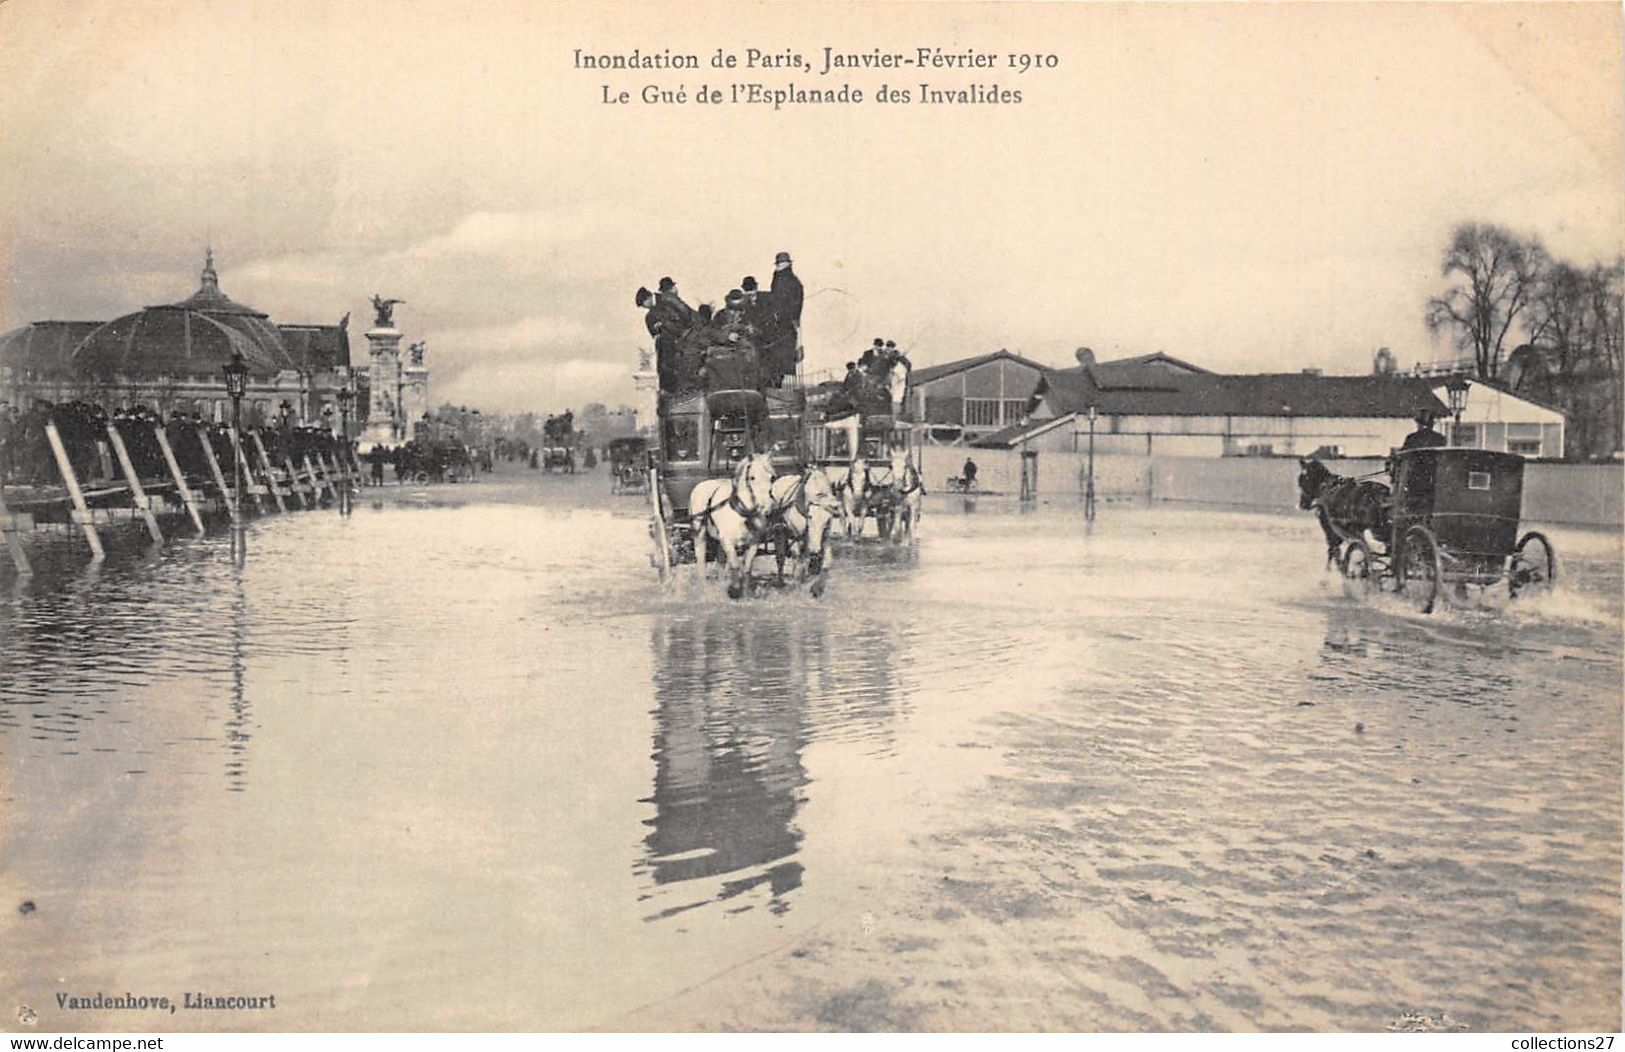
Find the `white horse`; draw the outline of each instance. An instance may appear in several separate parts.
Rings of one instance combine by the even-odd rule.
[[[767,453],[755,453],[741,461],[731,479],[708,479],[697,484],[690,493],[689,507],[697,560],[703,574],[706,562],[707,540],[715,540],[720,546],[729,580],[728,595],[736,599],[743,595],[748,582],[759,539],[767,531],[767,512],[771,504],[773,476],[771,459]]]
[[[829,556],[828,541],[834,522],[842,513],[842,506],[829,475],[818,465],[811,465],[802,474],[781,476],[772,483],[773,507],[798,555],[797,582],[812,580],[811,591],[815,597],[822,594],[825,582],[825,569]],[[781,569],[784,551],[781,547]]]
[[[867,499],[870,487],[870,479],[867,463],[861,455],[854,456],[847,467],[834,469],[827,473],[841,507],[847,536],[850,540],[862,533]]]
[[[891,459],[891,485],[895,494],[892,538],[900,543],[906,538],[917,537],[925,493],[923,479],[905,450],[898,450],[893,453]]]

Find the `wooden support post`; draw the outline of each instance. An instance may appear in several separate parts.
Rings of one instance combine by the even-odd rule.
[[[244,487],[252,498],[257,512],[264,512],[266,508],[261,492],[264,487],[255,482],[254,474],[246,455],[240,435],[234,427],[231,431],[234,452],[243,473]]]
[[[308,476],[311,481],[313,491],[320,495],[320,490],[317,485],[319,477],[308,453],[304,457],[304,465]],[[320,479],[321,487],[326,489],[330,500],[337,497],[330,478],[327,474],[325,464],[323,464],[323,473]]]
[[[308,477],[301,480],[293,463],[289,457],[285,457],[284,463],[291,479],[298,483],[296,488],[305,506],[309,508],[315,506],[315,483],[313,477]]]
[[[316,462],[320,467],[327,482],[330,493],[336,499],[338,495],[338,488],[333,481],[336,475],[343,482],[347,484],[342,466],[322,453],[318,452]]]
[[[266,482],[274,499],[279,511],[286,512],[287,508],[280,489],[277,484],[272,467],[262,440],[257,432],[250,434],[258,453],[259,458],[263,467]]]
[[[208,430],[200,425],[196,430],[216,485],[222,496],[233,524],[237,524],[239,519],[237,504],[232,488],[227,485],[216,454],[208,435]]]
[[[163,544],[164,538],[152,509],[152,502],[145,492],[116,423],[110,420],[107,425],[107,432],[117,459],[131,492],[133,505],[143,518],[150,536],[155,544]]]
[[[61,475],[68,490],[73,509],[71,516],[73,521],[81,526],[95,559],[99,561],[105,558],[105,553],[70,459],[54,421],[48,419],[45,424],[46,434]]]
[[[19,574],[27,575],[31,573],[31,566],[21,542],[18,521],[9,511],[5,503],[3,493],[3,485],[0,485],[0,534],[3,534],[13,562]]]
[[[196,498],[181,471],[168,438],[165,426],[160,423],[154,425],[154,433],[186,509],[200,537],[206,533]]]

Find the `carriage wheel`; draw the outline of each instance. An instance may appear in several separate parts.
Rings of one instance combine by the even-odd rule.
[[[1442,574],[1442,561],[1437,543],[1431,531],[1421,526],[1414,526],[1406,533],[1398,567],[1399,588],[1419,613],[1428,614],[1432,612],[1441,586]]]
[[[1514,597],[1525,591],[1550,591],[1555,585],[1557,569],[1554,549],[1548,539],[1541,533],[1532,531],[1525,534],[1517,544],[1508,573],[1509,594]]]
[[[427,472],[419,471],[412,476],[412,481],[417,484],[427,484],[429,480],[429,476]]]
[[[1347,545],[1339,564],[1340,569],[1345,585],[1345,591],[1352,595],[1366,595],[1376,590],[1379,582],[1373,567],[1372,553],[1368,545],[1362,540],[1356,539]]]

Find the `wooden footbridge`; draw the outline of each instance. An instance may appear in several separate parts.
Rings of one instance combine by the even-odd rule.
[[[36,411],[11,423],[0,445],[0,535],[19,574],[32,572],[24,537],[53,523],[81,531],[95,561],[106,557],[100,530],[121,523],[141,523],[155,544],[164,543],[166,526],[205,533],[205,514],[226,515],[235,526],[250,512],[261,514],[346,502],[361,473],[350,444],[321,428],[249,429],[240,434],[233,428],[174,418],[165,423],[153,415],[125,414],[106,419],[71,408],[66,411]],[[243,501],[236,500],[235,484],[243,479]]]

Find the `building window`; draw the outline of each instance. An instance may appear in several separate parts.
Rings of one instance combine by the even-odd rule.
[[[1000,399],[968,398],[964,400],[964,422],[967,427],[999,427]]]
[[[1478,427],[1474,424],[1460,424],[1455,427],[1454,441],[1455,445],[1467,447],[1478,447],[1479,441]]]
[[[1007,399],[1002,402],[1003,414],[1002,421],[1006,426],[1020,423],[1025,413],[1026,399],[1014,400]]]
[[[1541,442],[1537,440],[1509,440],[1507,444],[1508,452],[1514,453],[1526,456],[1539,456],[1541,452]]]

